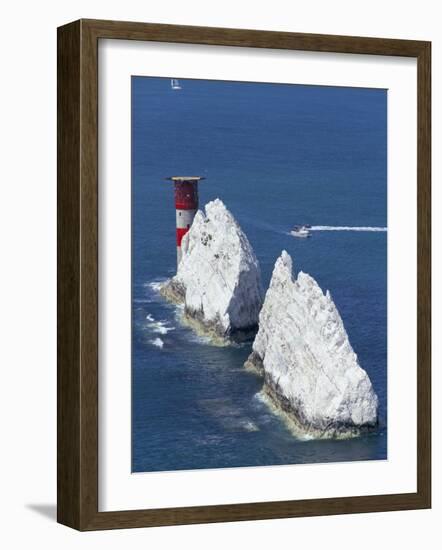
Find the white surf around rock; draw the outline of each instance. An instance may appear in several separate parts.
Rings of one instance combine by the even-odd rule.
[[[259,263],[246,236],[233,216],[219,198],[205,205],[205,211],[198,211],[189,231],[182,240],[182,258],[176,275],[162,286],[160,293],[171,301],[184,304],[184,315],[194,328],[223,339],[238,340],[245,338],[257,329],[258,319],[263,300],[263,294]]]
[[[161,349],[164,347],[164,343],[162,339],[160,338],[156,338],[150,341],[150,342],[152,345]]]
[[[348,338],[343,322],[329,292],[325,294],[310,275],[300,272],[295,280],[292,273],[292,259],[284,250],[276,262],[271,280],[259,318],[259,329],[253,344],[253,350],[244,366],[253,368],[264,376],[263,392],[279,410],[283,411],[287,417],[301,433],[308,434],[318,438],[349,437],[375,429],[378,423],[378,400],[367,373],[360,366]]]

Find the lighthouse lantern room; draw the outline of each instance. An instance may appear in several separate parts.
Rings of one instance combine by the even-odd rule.
[[[198,176],[174,176],[166,178],[174,183],[174,189],[176,216],[176,234],[177,256],[177,268],[181,260],[182,254],[181,245],[182,239],[189,230],[191,226],[196,213],[198,209],[198,183],[205,178]]]

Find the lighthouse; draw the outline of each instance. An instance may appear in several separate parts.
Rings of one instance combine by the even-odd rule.
[[[177,268],[181,260],[182,255],[181,246],[182,239],[189,230],[191,226],[196,213],[198,209],[198,183],[205,178],[197,176],[173,176],[167,179],[172,181],[174,185],[174,191],[176,215],[176,233],[177,255]]]

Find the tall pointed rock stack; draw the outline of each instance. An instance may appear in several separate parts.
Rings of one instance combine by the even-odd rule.
[[[257,328],[259,312],[262,306],[263,296],[259,263],[247,238],[233,216],[225,206],[221,200],[217,199],[206,204],[205,211],[198,211],[190,229],[181,242],[182,258],[175,276],[162,287],[161,293],[167,298],[177,303],[183,303],[186,316],[197,323],[203,331],[228,339],[242,338]]]
[[[264,376],[264,390],[274,403],[288,414],[300,429],[316,437],[349,437],[377,427],[378,418],[378,400],[367,373],[360,366],[350,343],[342,320],[329,292],[325,296],[313,277],[301,272],[295,280],[292,274],[292,259],[284,250],[276,262],[271,280],[259,318],[259,329],[253,344],[253,350],[245,366],[253,367]]]

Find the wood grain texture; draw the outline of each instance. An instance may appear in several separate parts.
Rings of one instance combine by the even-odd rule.
[[[58,104],[57,129],[57,234],[57,263],[57,404],[57,515],[58,521],[74,527],[79,527],[79,512],[81,499],[80,488],[80,453],[79,426],[81,409],[80,390],[80,344],[79,340],[80,324],[80,306],[79,302],[80,284],[80,206],[79,202],[80,162],[80,23],[76,22],[58,31],[57,100]]]
[[[397,55],[409,57],[417,57],[421,51],[425,42],[410,40],[341,36],[239,29],[155,24],[131,22],[91,20],[82,20],[92,34],[101,38],[182,43],[280,49],[344,53],[353,53],[379,55]]]
[[[418,311],[417,328],[417,404],[418,410],[417,417],[417,439],[418,455],[417,479],[418,491],[431,507],[431,43],[425,43],[418,57],[418,133],[417,156],[417,191],[418,223],[417,264],[418,274],[417,281]]]
[[[430,236],[431,96],[430,92],[431,48],[428,42],[400,40],[182,26],[110,21],[81,20],[58,28],[58,333],[58,522],[80,530],[106,529],[323,515],[428,508],[431,504],[431,384],[430,364],[431,326]],[[418,317],[418,428],[417,493],[295,501],[268,502],[146,510],[98,512],[98,161],[98,42],[101,38],[327,52],[416,57],[418,64]]]

